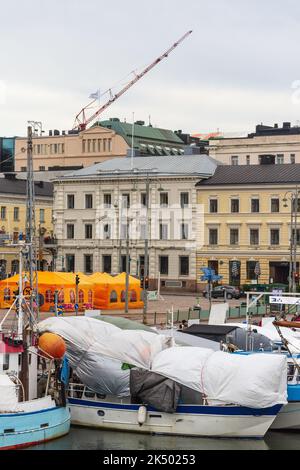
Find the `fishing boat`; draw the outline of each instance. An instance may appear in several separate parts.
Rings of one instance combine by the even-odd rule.
[[[114,325],[92,318],[75,317],[49,318],[39,323],[38,328],[40,333],[50,332],[58,334],[66,341],[67,353],[75,380],[71,378],[68,393],[68,400],[71,412],[71,422],[76,425],[116,430],[189,436],[262,438],[268,430],[281,408],[286,402],[286,382],[282,381],[283,371],[286,375],[286,358],[266,356],[261,359],[259,367],[255,366],[252,357],[237,357],[223,352],[197,347],[172,345],[169,337],[147,331],[122,330]],[[252,391],[252,380],[257,384],[257,391]]]
[[[71,412],[71,421],[73,425],[92,427],[110,430],[130,431],[138,433],[152,433],[186,436],[213,437],[263,438],[281,409],[282,405],[277,405],[262,409],[237,406],[211,406],[203,404],[179,404],[175,413],[167,413],[159,411],[153,407],[142,404],[132,404],[130,398],[121,399],[116,397],[99,394],[81,384],[70,384],[68,399]]]
[[[63,385],[59,378],[53,382],[53,370],[57,375],[61,366],[61,361],[52,362],[49,370],[45,392],[41,394],[38,389],[39,381],[38,358],[42,356],[38,348],[33,326],[34,314],[30,307],[30,299],[23,294],[23,277],[21,273],[19,277],[19,292],[13,304],[4,317],[0,325],[0,450],[26,447],[45,442],[67,434],[70,428],[70,411],[67,404]],[[4,331],[4,324],[7,318],[11,317],[12,313],[14,318],[11,326]],[[20,250],[20,265],[22,273],[22,250]]]

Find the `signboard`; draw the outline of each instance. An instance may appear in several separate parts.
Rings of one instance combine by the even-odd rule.
[[[270,304],[277,304],[281,305],[285,304],[292,305],[300,305],[300,297],[296,297],[280,296],[270,296],[269,300]]]
[[[147,299],[150,300],[158,300],[158,292],[156,291],[148,291],[147,295]]]

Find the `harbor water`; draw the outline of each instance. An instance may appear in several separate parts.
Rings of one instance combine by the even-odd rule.
[[[31,450],[116,450],[222,450],[300,450],[300,432],[268,432],[263,440],[247,439],[219,439],[205,438],[139,434],[77,427],[72,427],[68,435],[54,441],[28,448]]]

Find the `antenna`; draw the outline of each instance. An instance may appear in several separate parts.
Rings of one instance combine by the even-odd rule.
[[[138,81],[147,73],[166,57],[183,41],[192,33],[192,30],[189,30],[176,42],[166,51],[162,55],[157,58],[140,73],[135,75],[134,79],[128,83],[118,92],[114,95],[110,92],[110,97],[108,101],[103,105],[93,114],[89,117],[86,117],[86,111],[97,101],[97,97],[90,102],[76,115],[73,129],[83,130],[94,120],[102,113],[115,101],[134,85]]]

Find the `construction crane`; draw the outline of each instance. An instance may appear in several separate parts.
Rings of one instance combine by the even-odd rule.
[[[147,73],[166,57],[183,41],[193,32],[191,30],[187,32],[165,52],[161,55],[153,62],[149,65],[140,73],[136,74],[135,78],[128,83],[118,92],[114,95],[104,104],[95,112],[89,117],[86,116],[86,111],[97,101],[97,97],[90,102],[77,114],[75,118],[74,129],[83,130],[102,113],[113,103],[128,90],[139,80]]]

